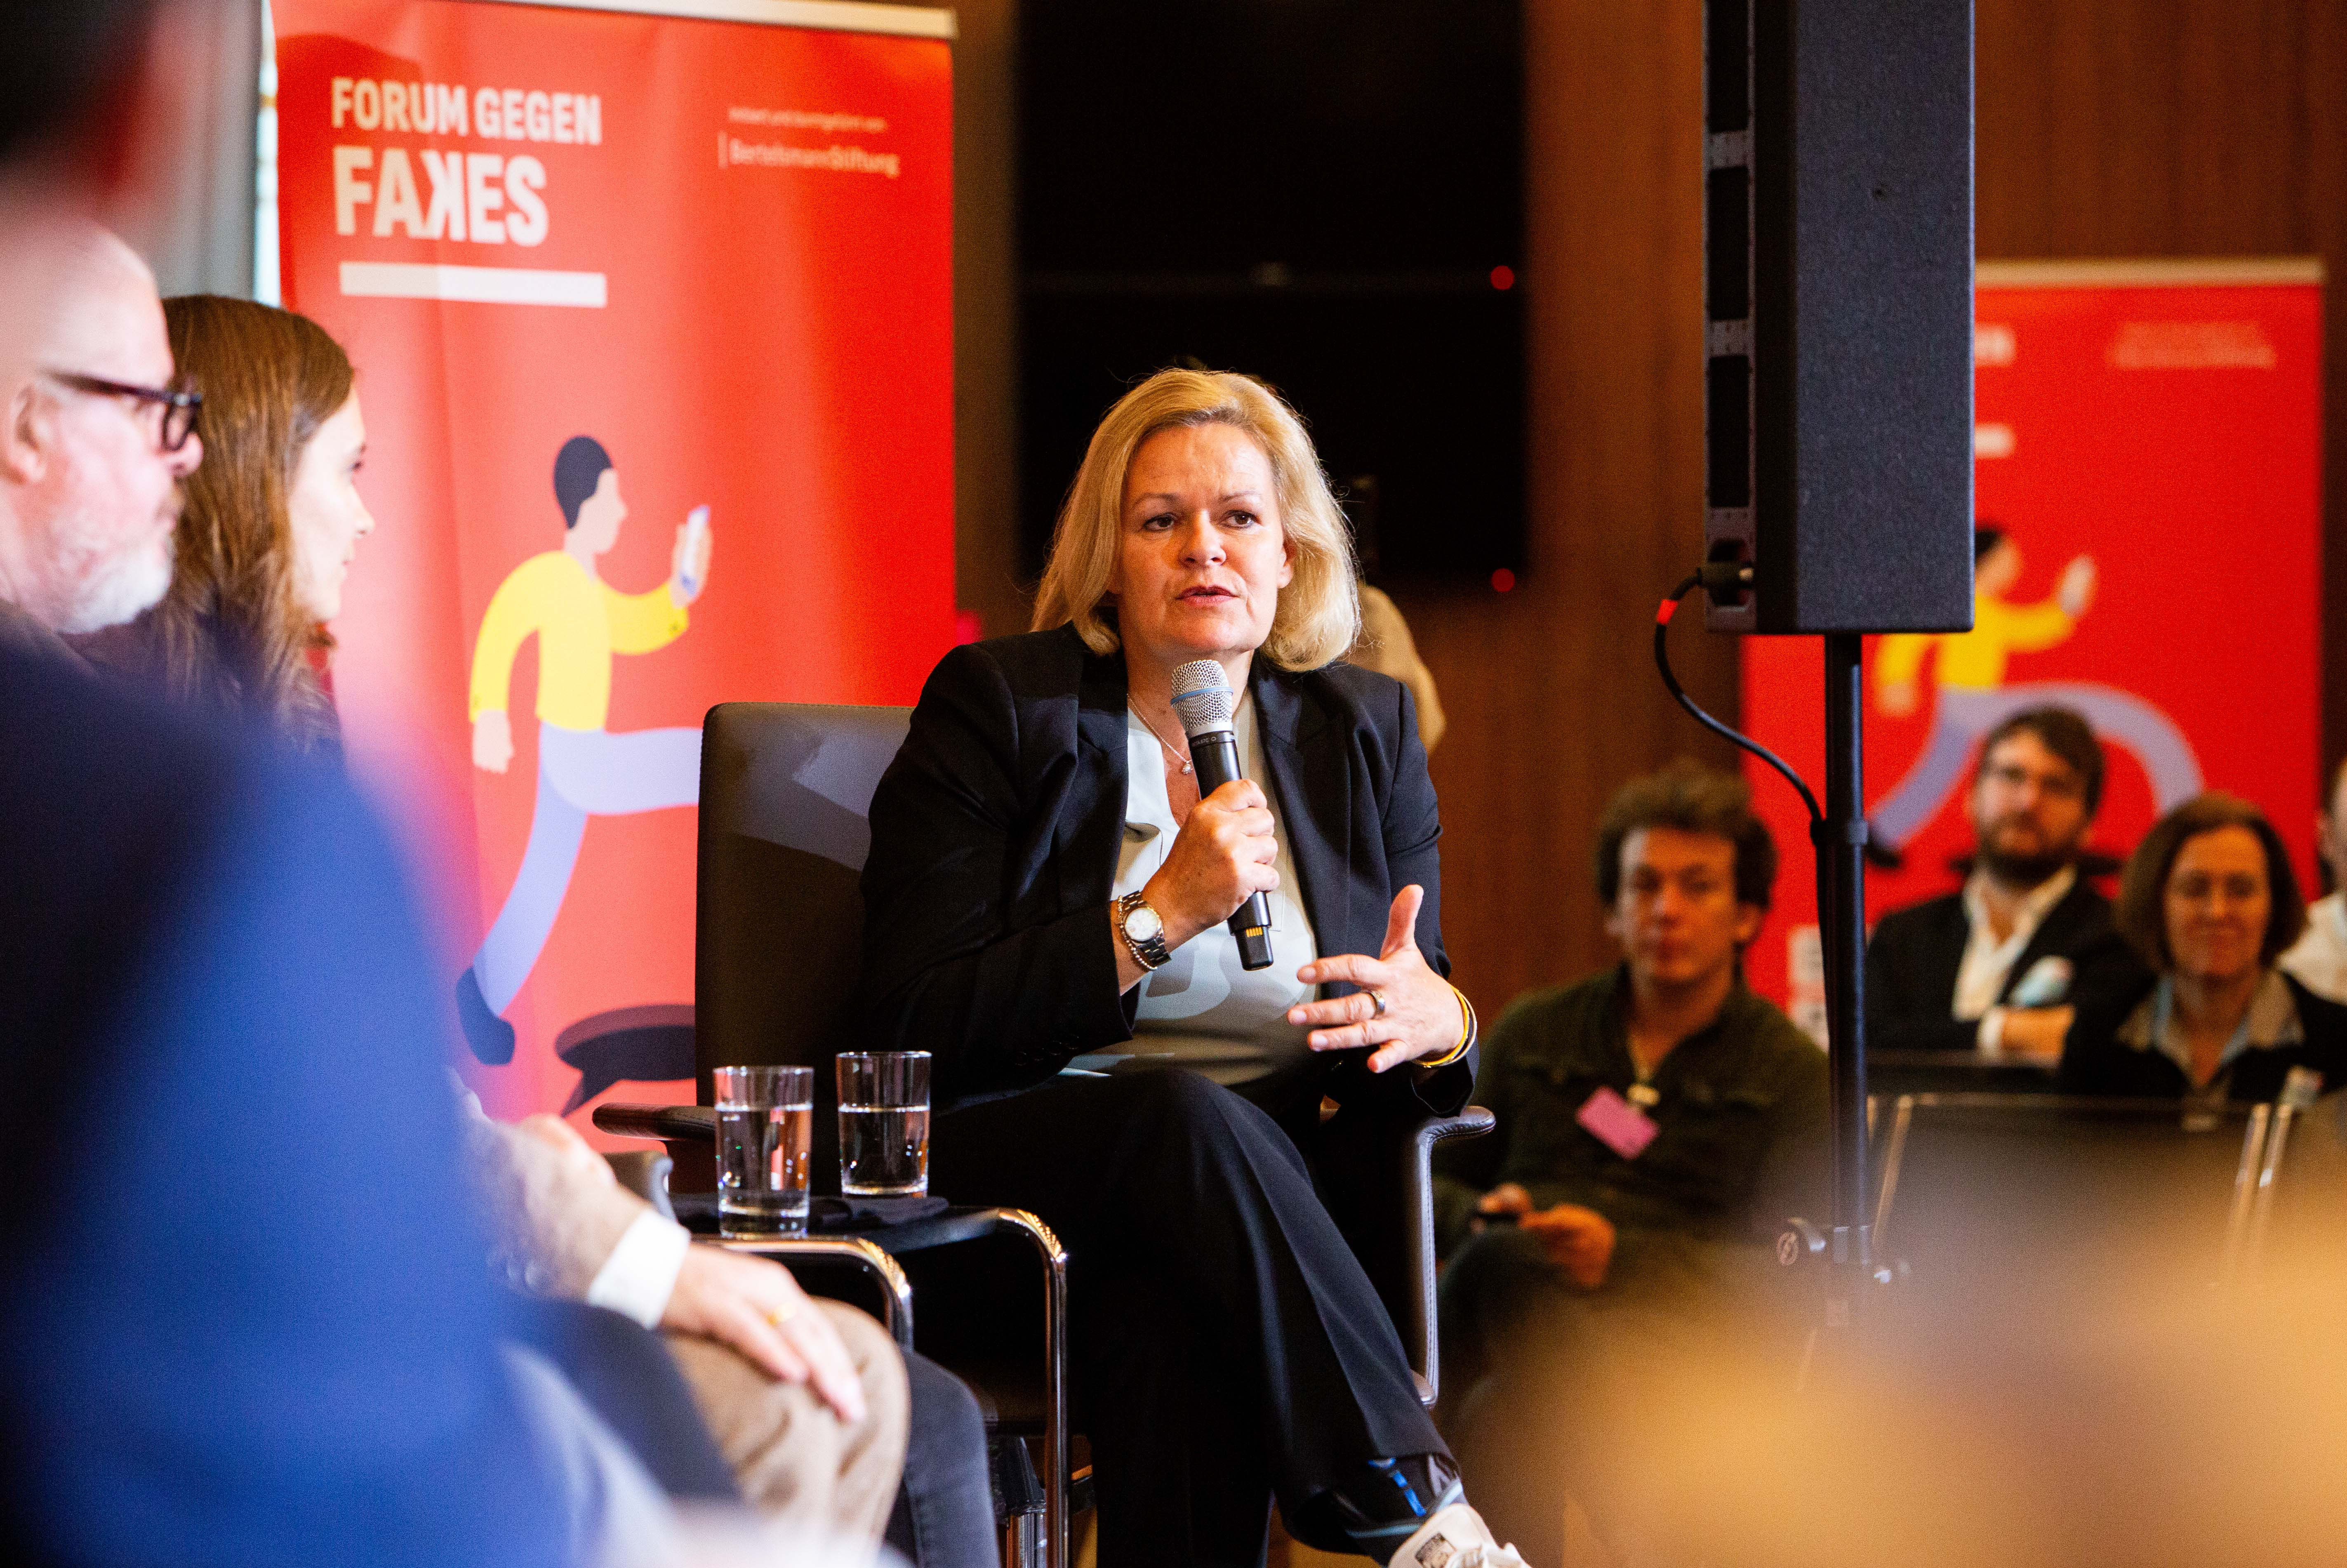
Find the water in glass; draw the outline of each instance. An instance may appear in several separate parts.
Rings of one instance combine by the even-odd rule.
[[[803,1233],[808,1215],[813,1106],[806,1102],[763,1106],[719,1103],[718,1112],[719,1224],[722,1234],[731,1236]]]
[[[928,1105],[841,1104],[838,1114],[843,1193],[862,1195],[898,1195],[926,1194],[928,1187],[929,1112]]]

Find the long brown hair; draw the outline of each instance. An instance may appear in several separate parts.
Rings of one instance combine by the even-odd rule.
[[[195,294],[165,301],[165,316],[176,364],[201,391],[202,461],[187,481],[172,583],[167,597],[135,625],[135,661],[179,699],[238,711],[275,726],[302,749],[334,743],[338,723],[313,661],[332,646],[327,632],[296,601],[296,552],[287,503],[300,457],[321,425],[346,405],[354,386],[354,368],[341,347],[318,325],[299,314],[234,298]]]

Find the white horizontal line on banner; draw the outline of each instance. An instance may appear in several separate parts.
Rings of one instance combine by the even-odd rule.
[[[607,281],[604,273],[436,264],[345,261],[340,264],[341,292],[346,297],[404,298],[502,304],[601,308],[607,304]]]
[[[869,0],[497,0],[506,4],[523,4],[696,19],[744,22],[829,30],[954,39],[958,29],[954,10],[873,3]]]

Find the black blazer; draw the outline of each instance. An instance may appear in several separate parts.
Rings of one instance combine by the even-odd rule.
[[[1126,804],[1127,680],[1122,656],[1094,657],[1071,627],[957,648],[928,681],[903,747],[879,783],[871,804],[861,1012],[873,1048],[930,1050],[939,1105],[1030,1086],[1055,1075],[1072,1057],[1132,1039],[1139,991],[1120,995],[1108,917]],[[1448,975],[1440,927],[1439,814],[1409,694],[1395,680],[1342,664],[1295,674],[1257,658],[1250,680],[1266,780],[1302,883],[1301,898],[1323,955],[1378,952],[1394,895],[1414,881],[1426,888],[1417,938],[1429,965]],[[1340,1101],[1408,1093],[1426,1111],[1455,1112],[1472,1090],[1471,1061],[1427,1074],[1368,1074],[1360,1052],[1330,1053],[1328,1092]]]
[[[2116,1039],[2116,1031],[2156,985],[2149,979],[2130,995],[2107,1000],[2092,1009],[2081,1009],[2068,1034],[2059,1069],[2060,1093],[2140,1098],[2181,1098],[2189,1087],[2186,1073],[2161,1051],[2137,1049]],[[2291,1068],[2303,1065],[2322,1073],[2324,1092],[2347,1083],[2347,1008],[2316,995],[2286,973],[2304,1039],[2296,1046],[2247,1050],[2234,1061],[2228,1095],[2234,1102],[2252,1103],[2276,1101]]]
[[[1866,959],[1867,1035],[1869,1049],[1970,1051],[1975,1048],[1977,1023],[1952,1020],[1951,1010],[1956,981],[1970,937],[1970,923],[1959,893],[1890,913],[1879,923],[1869,942]],[[2109,903],[2081,879],[2054,906],[2010,969],[1996,1001],[2006,1004],[2014,989],[2039,960],[2049,956],[2067,958],[2074,970],[2068,992],[2056,1002],[2088,1012],[2143,993],[2148,973],[2112,925]]]

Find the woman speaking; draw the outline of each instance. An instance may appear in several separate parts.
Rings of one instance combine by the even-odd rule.
[[[1298,1540],[1386,1562],[1514,1564],[1461,1497],[1453,1464],[1419,1400],[1399,1339],[1356,1255],[1391,1244],[1386,1165],[1365,1157],[1380,1122],[1460,1109],[1471,1087],[1472,1009],[1442,976],[1436,802],[1409,697],[1395,681],[1336,663],[1359,623],[1346,528],[1299,421],[1276,395],[1246,376],[1167,370],[1129,392],[1095,432],[1058,525],[1032,633],[957,649],[934,671],[872,804],[863,1001],[874,1048],[932,1050],[941,1112],[932,1143],[935,1184],[961,1201],[1018,1205],[1040,1214],[1070,1245],[1075,1385],[1092,1449],[1103,1564],[1258,1564],[1271,1497]],[[1173,699],[1176,667],[1204,659],[1227,676],[1241,775],[1203,797]],[[1274,963],[1247,971],[1225,920],[1254,893],[1267,897]]]

